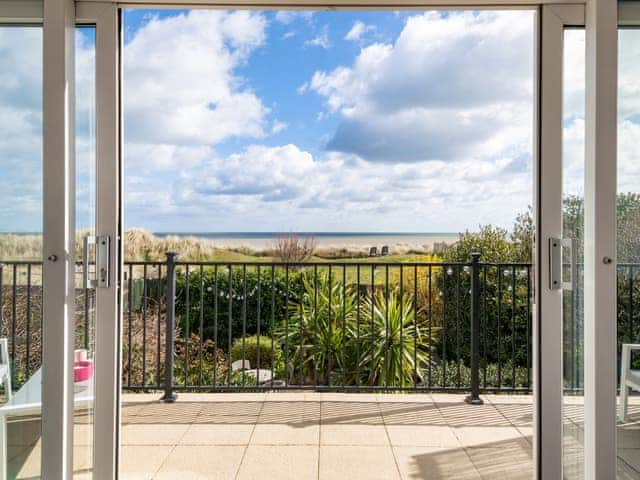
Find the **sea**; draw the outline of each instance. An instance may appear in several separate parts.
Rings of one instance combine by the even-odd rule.
[[[395,250],[402,250],[423,249],[431,247],[435,243],[454,243],[458,238],[459,233],[447,232],[153,232],[156,237],[178,236],[202,238],[210,241],[219,247],[226,248],[248,247],[258,250],[270,248],[282,237],[296,235],[300,238],[313,237],[317,248],[365,248],[389,246]]]

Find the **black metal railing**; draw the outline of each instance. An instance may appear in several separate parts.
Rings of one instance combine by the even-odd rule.
[[[465,263],[416,262],[412,263],[356,262],[297,263],[183,262],[170,254],[164,262],[124,262],[122,346],[124,390],[164,390],[166,400],[172,400],[175,391],[212,391],[270,389],[471,391],[471,397],[490,391],[531,392],[531,330],[532,266],[528,264],[484,263],[478,256]],[[0,263],[0,337],[8,338],[14,384],[18,387],[40,366],[42,343],[42,262],[6,261]],[[640,294],[640,283],[635,278],[640,264],[618,265],[618,343],[640,340],[640,308],[636,307]],[[565,322],[565,379],[567,389],[580,390],[581,310],[573,308],[570,320]],[[78,288],[76,298],[76,348],[93,348],[92,313],[95,292]],[[580,287],[565,302],[579,302]]]
[[[165,262],[128,262],[125,266],[123,384],[127,390],[163,389],[168,397],[181,390],[217,391],[251,389],[412,390],[475,391],[531,391],[531,303],[532,287],[531,264],[481,263],[479,256],[467,263],[418,262],[414,263],[354,262],[293,263],[181,262],[170,256]],[[172,377],[165,374],[166,362],[173,362]],[[166,291],[175,287],[174,305]]]

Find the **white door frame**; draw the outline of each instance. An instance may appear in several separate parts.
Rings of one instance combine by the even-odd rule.
[[[94,447],[94,479],[117,478],[120,360],[120,349],[118,325],[121,246],[119,240],[120,151],[119,134],[119,21],[117,5],[112,2],[93,2],[82,4],[69,0],[0,0],[0,23],[41,26],[43,30],[43,234],[44,337],[46,341],[43,346],[42,427],[43,437],[41,471],[47,480],[69,480],[73,478],[73,369],[75,286],[75,171],[74,86],[75,26],[80,23],[96,25],[96,233],[112,237],[110,264],[112,274],[110,288],[96,289],[96,319],[95,428]],[[46,259],[55,254],[55,261]]]
[[[563,43],[565,26],[584,26],[585,14],[583,6],[569,5],[544,5],[542,9],[540,24],[539,78],[538,145],[537,163],[534,174],[536,189],[535,194],[536,242],[535,261],[538,272],[536,284],[535,309],[537,320],[534,324],[539,329],[533,334],[538,343],[534,345],[534,425],[538,434],[534,447],[534,457],[541,479],[561,479],[563,470],[562,459],[562,420],[563,392],[562,357],[562,291],[550,288],[549,239],[562,237],[562,221],[563,71]]]
[[[618,37],[617,4],[616,0],[589,0],[586,6],[586,95],[585,122],[585,199],[584,222],[585,249],[584,260],[584,352],[585,360],[584,433],[585,479],[590,480],[615,478],[617,461],[616,438],[617,297],[616,274],[617,114],[617,41]]]
[[[96,106],[96,235],[108,235],[111,239],[110,271],[111,275],[109,288],[96,288],[96,343],[95,360],[96,364],[94,414],[94,479],[113,479],[118,477],[121,361],[120,327],[120,287],[122,283],[120,263],[122,256],[122,244],[120,240],[120,191],[120,157],[120,71],[119,66],[120,32],[119,9],[115,4],[107,2],[76,4],[76,22],[94,24],[96,29]]]
[[[74,82],[75,10],[73,0],[48,0],[44,3],[43,16],[43,256],[43,307],[42,456],[41,469],[48,479],[60,480],[71,478],[73,470],[73,368],[75,289],[75,174]]]
[[[535,423],[539,434],[535,450],[541,478],[562,478],[562,439],[563,378],[562,373],[562,293],[549,287],[549,238],[562,238],[562,139],[563,39],[565,27],[584,25],[586,34],[585,185],[585,255],[584,386],[584,471],[586,480],[616,478],[616,273],[615,252],[617,116],[617,4],[615,0],[588,0],[584,10],[571,6],[543,5],[541,28],[540,143],[539,169],[536,174],[539,196],[537,200],[537,266],[540,273],[537,285],[538,324],[540,329],[536,365],[538,369],[534,391],[537,402]]]
[[[120,43],[119,6],[185,5],[177,0],[88,1],[46,0],[44,9],[40,0],[0,0],[0,9],[11,13],[1,19],[21,22],[39,17],[44,21],[44,256],[57,255],[57,262],[45,261],[43,272],[47,318],[57,322],[45,322],[46,339],[43,393],[44,411],[43,469],[51,479],[71,479],[73,421],[71,359],[73,345],[70,313],[73,308],[73,261],[75,184],[73,158],[73,32],[76,21],[96,24],[97,214],[96,233],[112,236],[111,270],[120,275],[121,168],[119,47]],[[615,0],[586,0],[587,62],[587,133],[585,203],[585,391],[585,470],[588,479],[614,478],[615,466],[615,229],[616,127],[616,61],[617,21]],[[535,449],[540,478],[561,479],[561,412],[562,396],[561,351],[560,295],[548,290],[548,237],[561,235],[561,198],[562,54],[562,28],[580,17],[584,0],[564,0],[561,5],[551,0],[540,6],[539,41],[539,98],[536,178],[538,182],[536,205],[538,247],[535,260],[538,270],[535,329],[540,341],[534,345],[534,381],[539,408],[535,414],[539,437]],[[96,400],[95,477],[100,479],[117,478],[120,368],[119,307],[118,275],[114,274],[110,288],[97,292]],[[499,0],[491,2],[468,0],[410,0],[402,5],[424,8],[492,8],[540,5],[542,0]],[[279,6],[327,8],[324,0],[283,0]],[[270,0],[237,0],[234,6],[274,7]],[[391,0],[370,0],[368,7],[394,6]],[[188,4],[215,7],[210,1],[190,0]],[[336,0],[344,9],[356,6],[347,0]],[[611,265],[602,264],[604,255],[614,259]]]

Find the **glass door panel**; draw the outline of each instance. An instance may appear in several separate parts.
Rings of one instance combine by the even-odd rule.
[[[28,27],[0,26],[0,376],[2,395],[0,405],[0,434],[6,435],[0,445],[0,478],[40,478],[41,438],[41,412],[39,407],[27,409],[26,404],[32,400],[40,401],[40,381],[42,377],[42,228],[43,189],[42,94],[42,27]]]
[[[583,432],[584,413],[583,400],[584,376],[584,310],[583,306],[584,268],[584,165],[585,153],[584,132],[585,110],[585,29],[566,29],[564,34],[563,99],[562,234],[562,260],[563,384],[563,479],[580,479],[584,477],[583,463],[584,459]]]
[[[95,290],[89,281],[96,276],[95,245],[86,241],[93,239],[96,233],[96,154],[95,131],[95,26],[85,26],[76,28],[75,94],[76,102],[75,114],[76,119],[76,272],[75,352],[74,359],[75,394],[74,409],[74,478],[91,478],[93,466],[94,422],[94,400],[95,386],[93,381],[95,345],[96,299]]]
[[[626,28],[619,31],[618,153],[617,220],[617,328],[618,370],[620,385],[617,436],[617,479],[640,478],[640,378],[640,283],[640,169],[640,148],[638,143],[640,136],[640,29]]]

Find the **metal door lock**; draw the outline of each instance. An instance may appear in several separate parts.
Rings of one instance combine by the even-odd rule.
[[[604,259],[602,260],[605,265],[609,265],[612,264],[613,261],[611,257],[606,256],[602,258]]]
[[[83,280],[84,288],[109,288],[110,237],[105,235],[103,236],[85,236],[83,244]],[[89,259],[89,245],[95,245],[95,268],[94,272],[95,278],[91,278]]]
[[[56,262],[58,259],[57,255],[53,254],[47,257],[48,260],[52,262]]]

